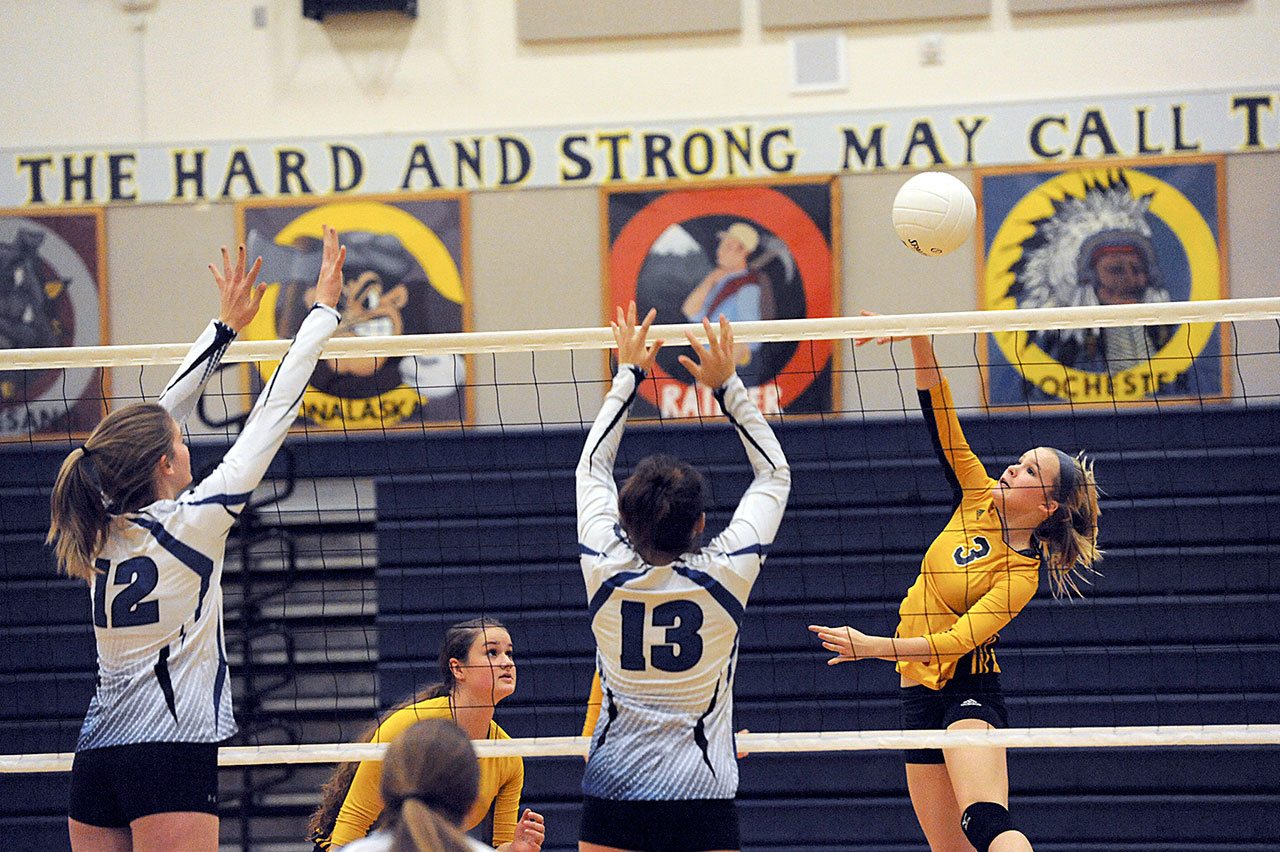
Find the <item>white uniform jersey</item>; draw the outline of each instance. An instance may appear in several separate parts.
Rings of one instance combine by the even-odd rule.
[[[741,622],[748,597],[781,521],[790,488],[790,468],[773,433],[735,375],[716,394],[740,436],[755,475],[726,529],[705,547],[666,565],[650,565],[636,553],[621,527],[613,469],[627,413],[643,374],[635,366],[621,366],[590,432],[577,469],[578,536],[603,698],[583,782],[584,794],[599,798],[629,800],[673,800],[735,797],[738,777],[733,731],[733,681]]]
[[[218,467],[198,485],[173,500],[159,500],[134,513],[116,517],[106,543],[97,556],[91,598],[98,660],[96,688],[77,743],[77,751],[116,745],[149,742],[219,742],[235,733],[224,638],[221,580],[226,539],[232,524],[261,480],[297,414],[300,400],[323,346],[337,326],[338,312],[318,304],[308,315],[280,365],[257,400],[243,430]],[[223,325],[210,323],[158,401],[181,423],[187,417],[234,334]]]

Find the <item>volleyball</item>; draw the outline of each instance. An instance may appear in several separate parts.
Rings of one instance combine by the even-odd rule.
[[[976,215],[975,199],[967,185],[952,175],[940,172],[924,172],[909,179],[899,190],[894,200],[892,216],[894,228],[904,245],[922,255],[939,256],[953,251],[968,239],[972,231]]]

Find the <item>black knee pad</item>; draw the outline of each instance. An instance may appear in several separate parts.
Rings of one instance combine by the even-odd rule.
[[[994,802],[976,802],[965,809],[961,819],[961,828],[969,841],[978,852],[987,852],[993,840],[1001,834],[1015,828],[1006,807]]]

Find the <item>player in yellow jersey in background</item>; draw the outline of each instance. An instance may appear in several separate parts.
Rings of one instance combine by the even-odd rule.
[[[932,442],[952,489],[954,514],[924,555],[920,574],[900,606],[900,622],[894,637],[868,636],[851,627],[811,626],[827,650],[836,654],[829,664],[872,658],[895,661],[900,675],[904,729],[1001,729],[1008,725],[993,648],[999,633],[1035,595],[1042,564],[1048,569],[1055,596],[1078,592],[1077,578],[1102,556],[1097,546],[1098,500],[1091,462],[1045,446],[1029,450],[993,480],[964,438],[946,380],[941,375],[929,337],[910,337],[919,399]],[[1008,775],[1004,748],[977,746],[944,749],[914,749],[906,752],[908,787],[915,812],[933,852],[970,849],[997,852],[1032,849],[1027,837],[1014,827],[1008,812]]]
[[[495,705],[515,691],[516,673],[511,636],[503,625],[490,617],[454,624],[445,634],[439,657],[442,680],[392,710],[362,742],[390,742],[416,722],[431,718],[451,719],[472,739],[511,739],[493,719]],[[321,804],[308,826],[309,836],[320,850],[336,849],[368,834],[385,807],[380,790],[382,761],[368,761],[341,765],[324,788]],[[493,814],[492,844],[504,852],[538,852],[546,835],[542,816],[528,809],[518,815],[524,777],[522,757],[481,758],[480,763],[479,795],[461,826],[468,831],[481,823],[492,808]]]

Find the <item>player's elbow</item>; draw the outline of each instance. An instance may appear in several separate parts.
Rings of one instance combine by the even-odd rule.
[[[792,481],[791,468],[785,457],[780,454],[777,459],[769,459],[775,464],[759,474],[757,481],[762,485],[767,486],[770,492],[784,500],[789,494]]]

